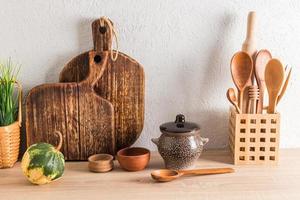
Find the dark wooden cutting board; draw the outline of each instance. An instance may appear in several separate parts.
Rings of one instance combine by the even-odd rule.
[[[108,101],[96,94],[93,88],[95,84],[103,74],[107,65],[109,52],[102,52],[90,51],[87,56],[88,60],[87,65],[89,69],[89,73],[85,79],[78,83],[64,83],[44,84],[36,87],[31,90],[26,100],[26,124],[27,146],[39,142],[46,142],[52,144],[56,144],[55,131],[60,131],[63,135],[63,144],[62,151],[65,156],[66,160],[86,160],[91,155],[97,153],[106,153],[115,154],[114,116],[113,105]]]
[[[123,53],[119,53],[118,58],[114,62],[109,56],[108,62],[103,75],[95,85],[95,90],[99,95],[112,103],[114,107],[115,126],[116,146],[117,150],[132,145],[138,138],[143,128],[144,118],[144,71],[142,66],[135,60]],[[88,52],[86,52],[74,58],[70,62],[66,64],[60,75],[60,82],[79,82],[87,76],[88,72]],[[105,26],[101,26],[100,20],[96,20],[92,24],[93,39],[94,45],[94,50],[101,51],[110,51],[112,39],[112,36],[109,31],[109,27],[106,23]]]

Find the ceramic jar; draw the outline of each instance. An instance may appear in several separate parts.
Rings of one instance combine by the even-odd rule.
[[[156,144],[158,148],[160,154],[164,160],[166,168],[175,170],[186,169],[190,169],[195,167],[196,162],[200,156],[204,145],[210,140],[207,138],[202,138],[200,135],[200,127],[195,123],[185,121],[185,116],[179,113],[176,117],[175,122],[171,122],[165,123],[160,126],[160,130],[162,133],[159,138],[152,139],[152,142]]]

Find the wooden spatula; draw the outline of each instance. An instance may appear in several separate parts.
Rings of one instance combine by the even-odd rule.
[[[284,79],[284,69],[281,63],[278,59],[271,59],[268,63],[265,70],[265,81],[268,92],[269,98],[269,105],[267,111],[267,113],[275,113],[276,108],[276,104],[278,97],[278,95],[281,89]]]
[[[290,78],[292,69],[290,67],[290,69],[286,78],[283,86],[277,100],[276,105],[278,104],[278,103],[282,98],[287,88]]]
[[[264,100],[265,79],[265,68],[268,62],[272,59],[272,55],[271,54],[268,50],[264,49],[262,50],[261,50],[257,53],[255,61],[255,66],[254,71],[255,69],[255,75],[259,88],[259,99],[257,107],[257,113],[262,113]]]
[[[241,108],[241,113],[243,113],[243,95],[245,88],[247,85],[247,83],[251,77],[253,69],[253,65],[251,57],[245,52],[240,51],[240,52],[235,53],[231,61],[231,73],[234,83],[236,86],[239,92],[239,99],[238,101],[239,105],[240,110]]]

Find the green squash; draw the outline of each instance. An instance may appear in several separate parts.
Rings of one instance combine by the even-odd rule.
[[[21,164],[22,170],[24,174],[28,179],[31,183],[40,185],[48,183],[59,178],[63,175],[64,171],[65,162],[63,154],[59,150],[62,144],[62,137],[61,133],[57,132],[59,134],[60,140],[58,147],[56,148],[50,144],[46,143],[40,143],[34,144],[28,148],[23,156]]]

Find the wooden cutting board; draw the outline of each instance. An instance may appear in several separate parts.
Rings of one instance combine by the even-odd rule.
[[[66,160],[86,160],[91,155],[97,153],[106,153],[115,154],[114,118],[113,104],[96,94],[93,88],[97,81],[103,74],[107,65],[109,52],[102,52],[90,51],[88,54],[88,61],[87,65],[89,69],[89,73],[85,79],[78,83],[64,83],[44,84],[36,87],[31,90],[26,100],[26,124],[27,146],[39,142],[46,142],[52,144],[56,144],[55,131],[60,131],[63,135],[63,144],[62,151],[65,156]]]
[[[135,60],[125,54],[119,52],[118,58],[114,62],[109,56],[107,66],[103,75],[95,85],[95,90],[99,95],[112,103],[114,107],[115,126],[116,146],[117,150],[130,146],[137,140],[143,128],[144,118],[144,71],[142,66]],[[60,82],[78,82],[84,79],[88,73],[88,52],[86,52],[74,58],[70,62],[66,64],[60,75]],[[92,22],[92,27],[94,50],[101,51],[111,51],[112,36],[109,30],[109,26],[105,24],[101,26],[100,19]]]

